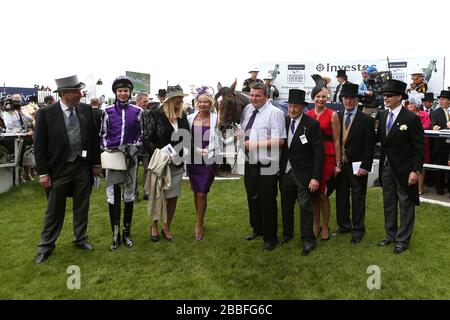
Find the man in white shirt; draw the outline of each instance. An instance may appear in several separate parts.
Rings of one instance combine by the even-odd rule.
[[[244,145],[246,154],[244,181],[247,195],[252,233],[246,236],[245,240],[252,240],[258,236],[263,235],[264,239],[264,249],[270,251],[275,248],[277,241],[277,203],[276,199],[278,190],[277,185],[278,181],[279,159],[280,147],[284,142],[286,135],[284,115],[282,111],[272,105],[268,99],[266,86],[261,83],[256,83],[251,86],[250,95],[251,103],[245,107],[241,119],[241,124],[245,131]]]

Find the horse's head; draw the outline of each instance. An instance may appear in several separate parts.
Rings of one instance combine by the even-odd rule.
[[[218,113],[218,129],[224,133],[228,129],[232,128],[239,123],[242,112],[244,108],[250,101],[247,96],[239,92],[235,91],[236,84],[236,80],[230,87],[224,87],[218,82],[218,91],[215,97],[215,107]]]

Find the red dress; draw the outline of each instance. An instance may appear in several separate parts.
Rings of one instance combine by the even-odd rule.
[[[431,123],[430,118],[427,112],[418,110],[420,111],[417,112],[420,118],[424,130],[428,130],[430,129],[430,125]],[[424,163],[430,163],[430,142],[429,137],[425,137],[425,156]]]
[[[333,140],[333,132],[331,122],[331,118],[334,111],[326,107],[324,111],[318,119],[314,109],[309,110],[306,114],[319,122],[323,140],[325,157],[322,169],[322,179],[320,183],[319,189],[321,193],[325,193],[328,179],[334,175],[334,171],[336,164],[335,150]]]

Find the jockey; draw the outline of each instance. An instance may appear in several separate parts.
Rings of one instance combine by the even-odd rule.
[[[101,131],[101,146],[104,151],[120,151],[124,156],[119,159],[125,159],[125,164],[121,160],[124,170],[115,170],[106,168],[106,185],[107,201],[109,204],[109,212],[113,236],[110,250],[116,251],[121,241],[120,236],[120,227],[121,201],[123,198],[124,204],[123,235],[122,239],[127,248],[131,248],[134,244],[130,236],[135,190],[136,168],[138,147],[142,144],[143,130],[142,109],[129,103],[133,89],[133,84],[129,78],[124,76],[120,76],[113,81],[112,90],[116,96],[115,103],[105,108]]]

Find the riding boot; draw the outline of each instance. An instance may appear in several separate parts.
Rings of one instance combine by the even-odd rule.
[[[121,203],[121,191],[119,185],[114,185],[114,204],[109,204],[109,209],[112,231],[112,242],[110,248],[113,251],[117,250],[119,246],[121,241],[120,236],[120,225]]]
[[[131,224],[133,212],[133,202],[127,202],[129,203],[125,203],[124,212],[124,220],[123,237],[123,241],[127,248],[131,248],[134,244],[134,243],[130,236],[131,230]]]
[[[111,204],[109,204],[109,211],[111,224],[112,232],[112,242],[110,248],[113,251],[117,250],[121,240],[120,237],[120,217],[121,216],[117,215],[117,210],[120,213],[115,205]],[[120,210],[120,206],[119,209]]]

